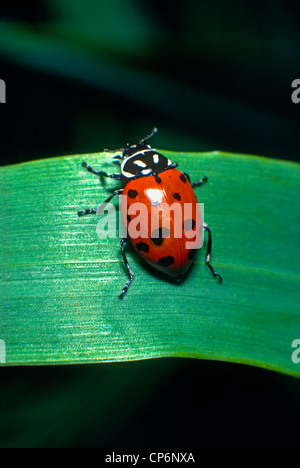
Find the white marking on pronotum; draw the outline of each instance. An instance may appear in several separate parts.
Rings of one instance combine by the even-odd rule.
[[[121,166],[121,171],[124,177],[131,178],[135,177],[135,174],[133,174],[129,172],[124,170],[125,165],[126,165],[128,160],[126,159],[122,161]]]
[[[135,177],[135,174],[130,173],[123,170],[122,169],[122,173],[125,177],[130,178]]]
[[[138,166],[144,168],[148,166],[144,163],[144,162],[140,160],[136,160],[135,162],[134,160],[134,164]]]
[[[153,172],[152,169],[144,169],[142,172],[143,175],[147,175],[152,173]]]
[[[159,155],[158,154],[154,154],[153,156],[153,160],[156,165],[159,161]]]
[[[168,166],[171,166],[172,164],[172,162],[169,158],[168,160]]]

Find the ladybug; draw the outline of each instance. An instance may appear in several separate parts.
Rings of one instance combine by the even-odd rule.
[[[200,209],[193,188],[201,185],[207,181],[207,177],[192,183],[188,174],[177,170],[177,164],[151,148],[147,141],[158,131],[155,127],[151,133],[137,144],[129,145],[124,149],[120,150],[122,154],[113,157],[120,162],[121,172],[111,174],[93,169],[85,161],[81,164],[87,171],[101,177],[107,177],[122,181],[125,185],[122,190],[117,190],[103,203],[107,203],[115,196],[123,196],[121,205],[124,222],[130,239],[137,253],[149,264],[156,269],[179,282],[186,274],[203,242],[203,232],[207,231],[208,239],[205,263],[214,277],[221,283],[223,278],[214,270],[210,262],[212,243],[211,231],[208,225],[203,223]],[[128,273],[129,278],[119,297],[123,298],[132,282],[134,275],[130,267],[125,254],[126,237],[121,239],[121,250],[123,261]],[[98,213],[94,208],[78,212],[79,216]],[[147,208],[140,215],[142,210],[134,210],[135,206]],[[181,208],[179,215],[175,216],[175,206]],[[187,215],[181,216],[185,211],[187,205],[189,209]],[[137,212],[139,212],[139,223],[137,223]],[[167,208],[171,206],[172,210]]]

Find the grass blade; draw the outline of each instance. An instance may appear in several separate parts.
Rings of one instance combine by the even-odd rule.
[[[126,298],[120,302],[118,295],[127,278],[122,263],[118,239],[98,239],[96,231],[96,217],[77,218],[77,210],[98,206],[118,184],[111,180],[103,187],[97,178],[87,173],[81,166],[83,159],[103,170],[111,171],[111,156],[105,153],[56,158],[1,168],[1,309],[0,338],[5,345],[5,360],[7,365],[119,361],[171,356],[225,360],[258,366],[300,377],[300,366],[292,361],[292,342],[300,337],[300,209],[300,166],[294,163],[250,156],[221,153],[174,153],[163,151],[195,180],[206,175],[209,179],[206,185],[197,189],[198,201],[205,203],[205,221],[210,225],[213,235],[212,263],[223,278],[223,285],[213,280],[204,264],[205,251],[201,250],[186,280],[180,286],[163,280],[145,267],[132,250],[128,248],[128,258],[135,273],[135,280]]]

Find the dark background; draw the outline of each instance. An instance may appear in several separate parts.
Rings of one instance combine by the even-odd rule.
[[[198,151],[224,150],[299,161],[299,106],[291,101],[291,82],[300,76],[300,10],[298,1],[207,1],[109,0],[66,0],[15,2],[11,0],[0,4],[0,78],[5,80],[7,88],[7,103],[0,106],[1,132],[1,161],[3,165],[56,156],[101,151],[105,148],[118,148],[142,138],[156,125],[159,129],[154,146],[171,150]],[[241,365],[180,359],[161,359],[149,361],[103,365],[38,368],[1,368],[0,373],[0,446],[79,446],[160,448],[294,446],[299,443],[299,382],[293,378]]]

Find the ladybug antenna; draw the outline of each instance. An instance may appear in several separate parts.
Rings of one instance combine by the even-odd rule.
[[[124,158],[124,151],[132,147],[137,147],[133,145],[131,145],[128,143],[125,148],[121,148],[113,151],[105,149],[104,152],[108,152],[113,153],[119,152],[123,153],[122,155],[118,154],[114,156],[113,155],[113,159],[118,160],[123,160]],[[158,132],[158,128],[154,127],[149,135],[142,139],[139,143],[141,145],[145,145],[145,142]]]
[[[159,130],[155,127],[147,137],[143,138],[140,142],[140,144],[144,144],[147,140],[153,137],[158,131]]]

